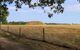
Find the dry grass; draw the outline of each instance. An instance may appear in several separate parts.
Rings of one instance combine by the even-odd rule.
[[[65,48],[53,45],[43,42],[39,41],[30,40],[21,38],[19,39],[12,40],[12,36],[14,35],[6,35],[9,34],[0,30],[0,50],[71,50],[66,48]]]
[[[80,25],[2,25],[2,29],[7,30],[7,26],[9,26],[9,31],[15,33],[15,34],[19,34],[19,28],[21,28],[21,32],[23,36],[24,35],[26,37],[33,38],[34,39],[43,40],[43,28],[45,28],[45,40],[49,42],[55,43],[63,45],[64,43],[66,46],[66,43],[70,45],[77,46],[79,49],[80,47]]]

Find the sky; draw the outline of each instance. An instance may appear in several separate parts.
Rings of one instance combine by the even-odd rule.
[[[76,1],[78,0],[66,0],[64,4],[62,4],[64,8],[64,13],[62,14],[54,14],[52,18],[49,18],[47,13],[43,13],[45,12],[40,8],[38,7],[35,9],[34,10],[30,8],[28,8],[28,6],[23,5],[21,9],[19,9],[16,13],[15,9],[16,9],[14,5],[16,4],[14,4],[8,5],[9,10],[7,11],[9,11],[9,15],[7,19],[8,21],[9,22],[14,21],[19,22],[17,21],[22,21],[26,22],[31,21],[39,21],[47,23],[69,23],[73,24],[71,23],[80,24],[80,4]],[[48,10],[47,8],[46,10]]]

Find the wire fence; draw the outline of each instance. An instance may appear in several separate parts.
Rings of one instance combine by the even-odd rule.
[[[11,33],[12,34],[18,35],[18,38],[21,38],[23,36],[24,37],[24,36],[27,36],[27,38],[38,39],[39,40],[45,41],[45,28],[41,28],[41,29],[40,28],[37,28],[34,30],[34,28],[26,28],[26,29],[23,29],[23,27],[20,26],[20,27],[18,27],[16,26],[16,27],[12,27],[12,26],[11,27],[8,25],[4,27],[4,26],[2,26],[0,25],[0,28],[1,30]],[[30,31],[33,30],[32,32]],[[40,30],[37,29],[40,29]],[[40,37],[37,37],[40,36]],[[32,29],[30,30],[30,29]],[[38,34],[36,35],[36,34]],[[30,35],[28,36],[28,35]],[[31,36],[29,37],[29,36]],[[29,30],[28,30],[29,29]],[[39,32],[38,32],[39,31]],[[33,34],[32,33],[33,33]],[[31,34],[32,34],[32,35]]]
[[[35,32],[34,33],[37,33],[38,35],[34,35],[34,34],[28,36],[29,33],[27,33],[27,31],[26,32],[27,35],[23,34],[22,30],[26,31],[23,28],[23,27],[19,27],[17,29],[15,27],[12,27],[12,28],[15,28],[16,30],[14,30],[14,32],[12,32],[13,30],[11,31],[11,27],[8,25],[6,27],[3,27],[0,25],[0,30],[7,32],[8,33],[12,34],[12,35],[17,36],[17,39],[20,39],[20,38],[26,38],[26,39],[30,39],[30,40],[42,41],[52,45],[55,45],[60,47],[67,48],[72,50],[80,50],[80,48],[77,48],[78,47],[72,46],[67,44],[67,45],[65,45],[66,43],[62,43],[62,40],[61,43],[62,43],[62,45],[58,43],[49,42],[48,40],[46,40],[46,32],[45,32],[45,28],[43,27],[43,28],[41,28],[41,33],[37,32],[40,31],[40,30],[38,30],[36,29],[36,30],[34,30]],[[18,32],[16,33],[16,31]],[[38,37],[40,35],[40,37]],[[36,38],[35,36],[37,36]],[[33,29],[32,29],[33,30]],[[28,30],[29,31],[29,30]],[[33,32],[32,32],[33,33]],[[39,34],[38,34],[39,33]],[[27,37],[26,36],[27,36]],[[30,36],[30,37],[29,37]],[[32,37],[33,36],[33,37]]]

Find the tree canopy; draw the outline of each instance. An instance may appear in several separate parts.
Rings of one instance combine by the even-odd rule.
[[[7,7],[2,5],[1,3],[0,6],[0,22],[4,23],[8,21],[6,20],[8,15],[9,14],[8,9]]]
[[[48,6],[49,8],[50,6],[50,10],[54,13],[46,12],[48,13],[48,17],[50,18],[54,15],[52,14],[55,13],[63,13],[64,11],[64,7],[61,5],[67,0],[36,0],[36,2],[34,4],[32,0],[0,0],[0,6],[1,4],[0,8],[1,8],[2,5],[3,7],[7,8],[7,4],[5,3],[12,4],[13,2],[17,5],[15,5],[16,7],[16,11],[20,8],[21,8],[23,4],[28,5],[29,8],[33,8],[34,10],[34,7],[38,7],[38,6],[42,8],[44,11],[44,8]],[[76,0],[79,1],[80,3],[80,0]],[[1,10],[2,9],[0,9],[0,10]],[[7,10],[7,9],[6,8],[6,10]]]

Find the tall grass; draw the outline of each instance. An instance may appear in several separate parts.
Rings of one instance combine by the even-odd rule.
[[[45,33],[45,41],[52,42],[52,43],[56,43],[61,45],[67,45],[68,43],[69,45],[76,46],[77,47],[80,48],[80,25],[2,25],[2,28],[0,28],[12,32],[18,35],[19,34],[19,28],[21,28],[21,35],[23,35],[24,37],[32,38],[33,39],[43,40],[43,27],[45,29],[44,33]],[[9,28],[8,28],[9,27]],[[8,29],[8,30],[7,29]]]

